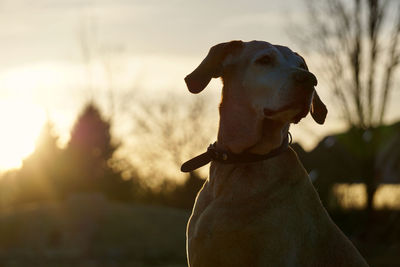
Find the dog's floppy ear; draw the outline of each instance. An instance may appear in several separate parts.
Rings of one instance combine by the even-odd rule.
[[[327,109],[325,105],[321,100],[318,95],[316,91],[314,89],[314,93],[311,108],[310,113],[314,120],[319,124],[323,124],[325,121],[327,114]],[[304,58],[302,56],[295,52],[295,54],[301,58],[304,64],[304,66],[307,71],[309,70]]]
[[[243,47],[243,41],[230,41],[232,42],[221,43],[212,47],[208,54],[198,67],[191,73],[185,77],[185,81],[190,92],[196,94],[202,91],[208,84],[212,78],[216,78],[221,76],[223,69],[223,63],[228,55],[233,54],[239,50]]]
[[[319,124],[323,124],[327,115],[327,109],[325,105],[321,100],[318,95],[316,91],[314,91],[314,93],[311,108],[311,112],[310,110],[311,115],[315,121]]]

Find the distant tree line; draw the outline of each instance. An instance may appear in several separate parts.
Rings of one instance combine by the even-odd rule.
[[[37,142],[35,151],[23,161],[22,167],[18,170],[4,174],[0,182],[0,201],[2,206],[16,205],[24,203],[51,200],[60,200],[65,199],[75,194],[86,193],[100,193],[111,200],[120,201],[131,201],[171,206],[188,209],[192,207],[195,197],[203,182],[197,174],[192,173],[182,185],[170,180],[165,180],[158,188],[153,188],[147,185],[144,177],[139,177],[133,166],[126,160],[115,156],[115,152],[121,144],[112,139],[110,129],[112,121],[104,118],[95,103],[89,102],[78,117],[70,134],[70,140],[62,150],[58,145],[58,137],[54,134],[52,122],[48,121],[44,126]]]

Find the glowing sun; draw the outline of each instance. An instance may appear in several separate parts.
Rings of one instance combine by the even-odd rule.
[[[33,152],[36,140],[46,119],[46,114],[42,108],[31,103],[20,100],[4,100],[0,99],[0,123],[1,127],[0,134],[0,171],[13,168],[17,168],[21,166],[23,159]]]

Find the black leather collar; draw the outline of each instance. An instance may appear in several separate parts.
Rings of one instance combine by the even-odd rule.
[[[231,152],[217,149],[216,142],[210,145],[205,153],[201,154],[182,164],[181,169],[182,172],[191,172],[207,164],[212,161],[217,161],[224,164],[247,163],[260,161],[268,159],[276,156],[280,154],[285,151],[292,142],[292,138],[289,132],[288,135],[279,147],[273,150],[266,154],[262,155],[244,152],[246,153],[236,154]]]

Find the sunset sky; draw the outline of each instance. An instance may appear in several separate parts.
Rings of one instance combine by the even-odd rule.
[[[300,52],[287,35],[289,22],[303,23],[305,15],[301,0],[271,1],[243,1],[225,0],[221,1],[153,0],[142,1],[136,0],[85,0],[0,0],[0,123],[2,130],[0,134],[0,170],[19,166],[22,158],[34,150],[34,143],[47,116],[53,121],[62,145],[68,140],[68,133],[77,114],[88,99],[93,98],[107,111],[107,84],[112,83],[116,95],[135,90],[137,94],[165,90],[182,91],[182,97],[190,97],[186,91],[183,79],[199,63],[211,46],[217,43],[234,39],[250,40],[257,39],[288,46]],[[296,127],[293,131],[295,139],[300,141],[310,148],[323,134],[342,128],[334,111],[330,111],[326,126],[316,126],[313,135],[309,130]],[[321,83],[318,87],[320,96],[329,104],[328,94]],[[104,69],[106,65],[112,69],[112,82]],[[390,113],[390,118],[399,118],[398,108]],[[210,104],[217,106],[219,91],[214,89],[215,102]],[[219,81],[214,81],[210,87],[219,87]],[[86,44],[89,52],[81,53]],[[122,135],[116,124],[116,133]]]

